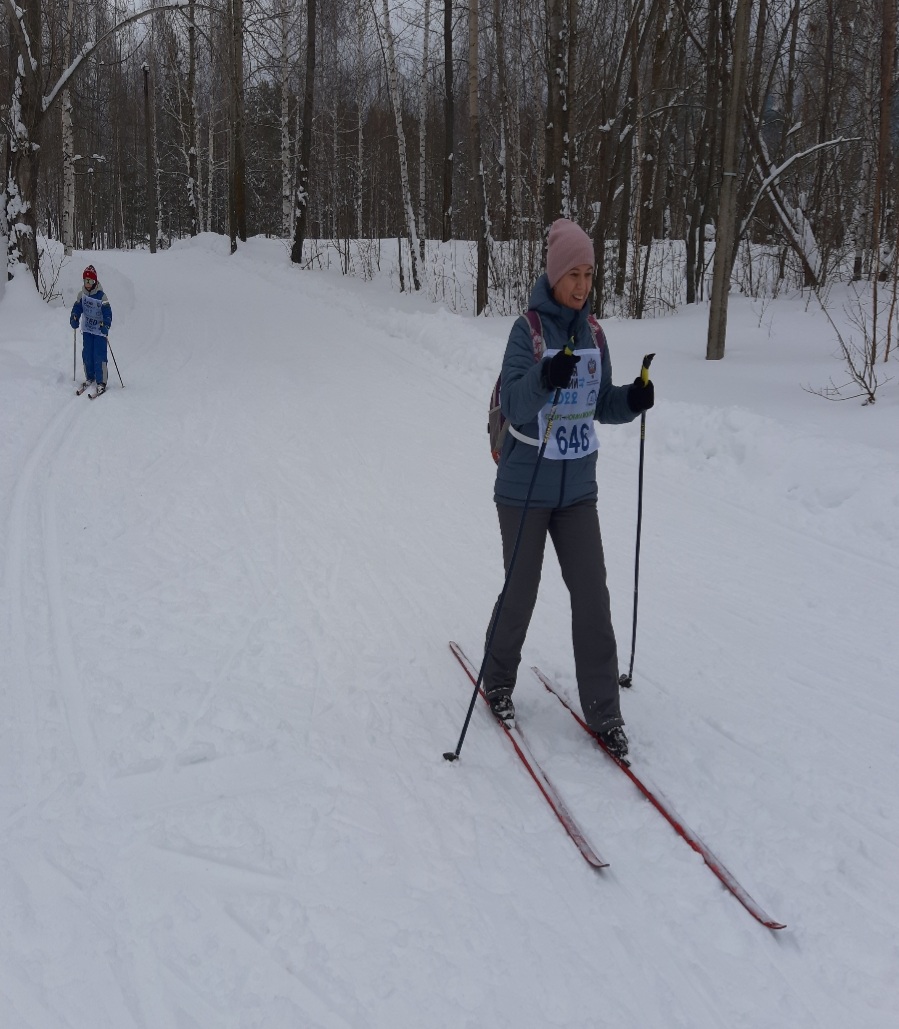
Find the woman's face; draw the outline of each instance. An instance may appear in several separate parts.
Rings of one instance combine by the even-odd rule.
[[[585,304],[592,286],[593,276],[593,265],[585,264],[573,268],[563,275],[552,289],[553,296],[557,303],[564,307],[579,311]]]

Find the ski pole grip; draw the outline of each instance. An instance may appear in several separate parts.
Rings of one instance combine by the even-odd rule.
[[[649,368],[653,359],[656,354],[652,353],[651,354],[645,355],[643,361],[641,369],[641,379],[644,385],[649,381]]]

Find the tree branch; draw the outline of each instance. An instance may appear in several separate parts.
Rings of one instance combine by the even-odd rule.
[[[104,43],[121,29],[154,14],[168,11],[179,10],[189,6],[189,0],[175,0],[173,2],[149,8],[131,15],[121,21],[111,28],[95,41],[86,43],[80,52],[65,71],[49,93],[42,99],[42,110],[45,114],[56,100],[67,83],[84,62],[88,58]],[[14,0],[7,0],[7,5],[13,5]],[[197,4],[198,7],[206,5]]]

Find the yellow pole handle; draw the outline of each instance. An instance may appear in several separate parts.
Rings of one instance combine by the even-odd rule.
[[[649,380],[649,368],[655,354],[653,353],[644,356],[644,357],[641,369],[641,379],[643,384],[646,385]]]

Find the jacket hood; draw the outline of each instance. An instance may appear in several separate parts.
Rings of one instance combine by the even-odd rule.
[[[547,275],[543,273],[534,285],[529,302],[529,309],[537,311],[544,318],[548,318],[552,320],[566,339],[578,335],[579,331],[586,323],[590,311],[589,298],[580,310],[576,311],[561,305],[554,299]]]

